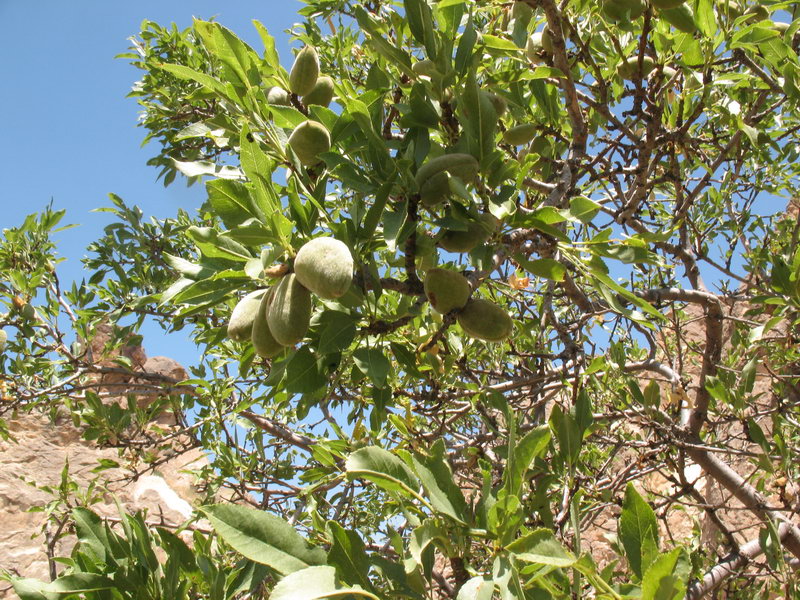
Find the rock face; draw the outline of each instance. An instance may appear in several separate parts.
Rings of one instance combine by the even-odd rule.
[[[91,481],[97,482],[90,508],[107,517],[118,517],[115,497],[127,512],[145,511],[148,522],[175,526],[189,518],[193,510],[192,503],[198,496],[195,478],[189,472],[208,464],[201,450],[189,448],[188,440],[176,436],[172,447],[160,450],[157,468],[149,471],[140,462],[137,475],[116,448],[103,448],[82,439],[82,431],[74,426],[66,415],[57,415],[54,421],[48,414],[28,413],[12,418],[5,417],[13,440],[0,442],[0,567],[19,575],[47,580],[60,569],[50,559],[54,556],[68,556],[75,542],[73,536],[59,537],[47,521],[45,512],[28,512],[31,508],[44,506],[54,498],[42,486],[59,489],[65,468],[78,487],[79,498]],[[186,370],[174,360],[159,356],[147,358],[140,346],[128,346],[114,352],[129,357],[138,375],[118,373],[103,374],[100,379],[105,389],[113,394],[103,401],[125,403],[124,387],[135,392],[140,406],[147,405],[160,394],[151,390],[142,394],[137,384],[159,382],[165,390],[187,378]],[[102,352],[108,332],[100,327],[91,345],[97,365],[112,364]],[[164,412],[157,417],[157,425],[164,429],[175,427],[174,415]],[[96,472],[100,460],[112,461],[120,466]],[[0,584],[0,598],[17,598],[10,588]]]

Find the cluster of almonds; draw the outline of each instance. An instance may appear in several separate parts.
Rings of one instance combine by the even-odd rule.
[[[306,46],[298,53],[289,75],[289,91],[299,97],[305,106],[316,105],[327,107],[334,97],[334,82],[330,76],[320,76],[320,64],[318,55],[314,47]],[[315,120],[307,120],[296,127],[289,137],[288,144],[301,164],[305,166],[314,166],[320,162],[319,155],[330,150],[331,146],[330,133],[324,125]],[[283,105],[291,105],[291,98],[288,92],[279,87],[271,87],[266,94],[267,100],[270,104]]]
[[[461,274],[451,270],[440,268],[432,268],[427,271],[424,283],[424,291],[434,310],[442,314],[457,310],[457,321],[464,331],[472,337],[486,341],[497,342],[504,340],[511,334],[513,325],[512,319],[501,307],[491,301],[479,298],[471,298],[472,289],[468,280]]]
[[[287,347],[293,346],[304,338],[309,326],[312,306],[311,293],[323,299],[334,300],[344,295],[352,284],[354,263],[348,247],[340,241],[330,237],[320,237],[309,241],[301,247],[294,261],[294,271],[281,277],[278,283],[267,289],[261,289],[250,293],[240,300],[232,312],[227,331],[230,338],[236,341],[251,340],[257,355],[267,358],[274,357]]]

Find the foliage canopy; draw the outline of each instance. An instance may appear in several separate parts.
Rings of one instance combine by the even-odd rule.
[[[797,194],[800,136],[796,4],[652,0],[390,1],[307,0],[295,39],[318,54],[320,73],[331,78],[335,97],[290,95],[316,67],[288,73],[265,26],[254,22],[264,48],[256,50],[217,22],[197,20],[186,32],[145,22],[127,58],[143,73],[132,94],[142,106],[142,125],[161,150],[151,161],[167,186],[181,175],[206,186],[207,199],[197,212],[155,222],[112,195],[115,223],[89,249],[88,280],[62,290],[53,267],[54,248],[49,238],[63,215],[47,211],[4,233],[0,253],[5,328],[11,332],[1,359],[4,411],[67,410],[89,440],[120,447],[120,456],[142,472],[154,467],[177,434],[149,424],[166,407],[174,413],[184,450],[200,446],[210,454],[202,516],[214,531],[193,530],[192,549],[168,527],[150,528],[140,515],[123,516],[120,530],[91,513],[91,500],[66,502],[52,517],[71,524],[80,542],[63,575],[50,584],[12,577],[21,598],[236,598],[311,599],[332,597],[407,598],[698,598],[723,585],[733,597],[794,596],[800,548],[798,489],[800,422],[796,338],[800,292],[797,209],[783,210]],[[336,298],[313,297],[310,327],[300,343],[262,359],[249,343],[227,338],[228,318],[241,297],[286,278],[299,248],[320,235],[341,241],[355,260],[353,284]],[[189,380],[164,392],[164,381],[146,382],[160,399],[146,406],[103,402],[100,376],[130,367],[123,354],[109,367],[81,345],[103,321],[116,323],[111,347],[131,343],[145,318],[155,318],[167,332],[186,331],[204,354]],[[436,267],[463,274],[472,298],[443,315],[433,309],[423,280]]]

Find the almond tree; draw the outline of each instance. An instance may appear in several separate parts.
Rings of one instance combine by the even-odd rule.
[[[800,550],[798,360],[795,337],[800,305],[797,192],[799,107],[796,4],[661,0],[389,1],[307,0],[295,29],[296,55],[278,51],[266,26],[254,22],[264,48],[254,49],[219,23],[199,20],[186,32],[145,22],[127,57],[142,74],[132,93],[143,108],[141,124],[161,149],[151,161],[167,186],[180,176],[205,185],[208,200],[194,213],[152,222],[114,196],[115,224],[90,249],[88,285],[62,289],[48,261],[59,215],[47,212],[6,233],[0,254],[7,340],[0,365],[10,411],[66,406],[99,444],[114,444],[143,472],[156,466],[152,455],[166,440],[146,427],[147,412],[118,406],[128,417],[114,420],[97,395],[97,375],[127,365],[99,366],[67,331],[87,340],[98,322],[128,320],[115,330],[117,344],[127,343],[145,317],[155,317],[166,331],[187,331],[204,353],[189,383],[149,381],[176,414],[186,446],[208,449],[207,501],[196,509],[213,531],[195,531],[192,551],[168,529],[149,530],[139,516],[123,516],[124,529],[102,521],[86,505],[61,515],[81,541],[65,573],[50,584],[11,577],[20,597],[313,599],[339,596],[377,598],[701,598],[721,591],[734,598],[796,597]],[[167,562],[135,557],[155,547],[167,549]]]

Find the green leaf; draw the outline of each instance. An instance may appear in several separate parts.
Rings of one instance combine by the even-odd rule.
[[[697,0],[695,20],[701,32],[707,37],[713,38],[717,31],[717,25],[714,7],[712,0]]]
[[[208,89],[224,97],[228,97],[228,91],[222,82],[206,74],[197,71],[183,65],[173,64],[162,64],[156,66],[184,80],[192,80],[202,85]],[[230,99],[236,100],[234,97]]]
[[[315,566],[295,572],[282,579],[274,588],[270,594],[270,600],[318,600],[353,595],[362,596],[379,600],[379,598],[357,586],[347,587],[337,584],[335,568],[330,566]]]
[[[532,260],[522,258],[519,262],[520,266],[533,275],[558,282],[563,281],[566,274],[566,267],[556,260],[549,258],[544,258]]]
[[[56,600],[64,595],[78,594],[117,588],[119,584],[104,575],[92,573],[75,573],[60,577],[51,582],[47,582],[25,578],[13,578],[11,581],[15,591],[22,600]]]
[[[522,491],[525,475],[536,457],[540,455],[548,446],[551,436],[550,430],[547,425],[543,425],[530,431],[516,443],[510,460],[504,474],[505,480],[504,488],[508,494],[519,497]]]
[[[328,521],[327,527],[331,541],[331,545],[327,559],[328,565],[335,566],[341,579],[350,583],[361,585],[368,589],[372,588],[369,576],[370,563],[363,541],[356,531],[346,530],[334,521]]]
[[[658,528],[655,512],[636,490],[633,484],[629,482],[626,489],[621,516],[618,523],[619,537],[625,550],[631,570],[641,579],[644,572],[656,556],[658,549]]]
[[[552,531],[542,528],[533,531],[519,538],[505,548],[519,560],[539,564],[562,568],[572,566],[576,561],[575,556],[564,548],[562,544],[556,539]]]
[[[257,216],[264,222],[268,222],[268,220],[273,213],[281,210],[279,199],[273,187],[271,178],[275,165],[261,148],[260,144],[252,135],[246,125],[242,130],[240,138],[240,160],[241,166],[247,178],[252,182],[254,193],[253,198]]]
[[[252,75],[253,81],[251,81],[252,60],[257,58],[253,50],[243,42],[232,32],[218,23],[199,20],[195,20],[193,25],[195,30],[199,33],[207,50],[217,58],[221,63],[227,67],[226,80],[243,87],[247,88],[256,83],[256,74]]]
[[[286,391],[290,393],[308,394],[313,392],[326,385],[328,380],[326,375],[321,370],[317,358],[307,346],[302,346],[291,358],[286,368]]]
[[[107,531],[103,523],[98,515],[87,509],[78,507],[73,509],[72,514],[75,523],[76,533],[82,549],[86,548],[90,548],[95,556],[102,562],[112,565],[117,564],[111,555]]]
[[[427,0],[403,0],[405,15],[412,34],[416,40],[426,48],[429,58],[436,59],[436,48],[435,37],[433,29],[434,25],[433,16]]]
[[[467,506],[462,492],[454,480],[452,471],[446,458],[444,441],[440,439],[433,444],[428,455],[418,454],[410,459],[413,467],[423,486],[434,508],[461,523],[466,523],[467,517]]]
[[[588,198],[581,196],[575,196],[570,201],[570,207],[567,212],[569,217],[571,217],[585,224],[591,222],[600,210],[601,205]]]
[[[461,588],[458,593],[456,600],[491,600],[495,587],[493,581],[480,576],[476,576],[468,580]]]
[[[661,554],[654,560],[645,573],[642,584],[642,593],[641,600],[678,600],[684,597],[687,585],[688,575],[685,568],[682,568],[681,560],[683,552],[679,547],[670,552]]]
[[[326,310],[320,317],[319,323],[320,339],[319,344],[317,349],[320,354],[327,354],[340,351],[347,349],[355,338],[357,319],[351,315],[340,311],[330,310]]]
[[[251,210],[247,188],[243,183],[234,180],[216,179],[206,183],[209,203],[217,216],[222,220],[226,228],[231,229],[245,221],[256,216]]]
[[[376,348],[360,348],[353,353],[354,361],[359,370],[370,378],[377,388],[384,388],[391,364],[383,351]]]
[[[229,504],[216,504],[199,509],[205,514],[220,537],[238,552],[250,560],[269,566],[279,573],[288,574],[315,565],[325,564],[326,554],[324,550],[312,546],[286,522],[278,517],[255,509]]]
[[[413,472],[402,460],[388,451],[379,447],[368,447],[357,450],[348,457],[346,463],[346,471],[349,479],[361,478],[371,481],[387,491],[398,493],[408,496],[418,497],[417,490],[420,484]]]
[[[569,464],[574,465],[580,455],[582,440],[581,432],[575,419],[571,413],[562,411],[560,405],[555,405],[551,413],[550,424],[557,440],[561,457]]]

